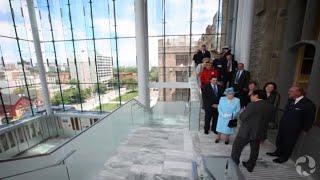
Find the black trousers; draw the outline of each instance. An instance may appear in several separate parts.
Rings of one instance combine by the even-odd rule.
[[[231,157],[236,164],[238,165],[240,161],[239,159],[244,148],[249,142],[250,144],[250,157],[248,161],[247,160],[248,166],[249,166],[253,168],[255,166],[259,153],[260,145],[260,141],[258,140],[251,140],[248,138],[243,138],[239,136],[237,136],[234,141],[232,149]]]
[[[243,91],[240,87],[236,86],[234,86],[235,90],[236,91],[238,92],[235,96],[239,98],[240,100],[240,102],[241,108],[245,107],[247,99],[246,99],[248,96],[248,91]]]
[[[205,131],[209,131],[210,129],[210,124],[212,120],[211,128],[211,132],[212,131],[216,133],[216,129],[218,116],[218,112],[217,108],[205,108],[205,124],[204,129]]]
[[[280,128],[277,135],[276,144],[277,149],[276,151],[280,156],[281,157],[285,159],[289,159],[293,151],[299,137],[299,133],[297,133],[291,132],[282,128]]]
[[[223,74],[223,78],[222,79],[226,88],[231,87],[232,81],[233,77],[232,79],[233,73],[231,72],[226,72],[224,73]]]

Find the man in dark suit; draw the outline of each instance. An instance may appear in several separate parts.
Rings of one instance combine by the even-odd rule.
[[[233,55],[232,54],[228,54],[227,56],[226,54],[226,58],[223,64],[224,78],[224,83],[227,87],[228,84],[230,87],[231,83],[232,79],[233,79],[233,75],[234,75],[238,68],[238,64],[236,60],[235,62]]]
[[[216,134],[217,134],[216,129],[218,115],[218,111],[217,109],[220,98],[222,96],[223,92],[222,88],[217,84],[217,77],[211,77],[210,84],[208,84],[203,88],[202,93],[203,103],[205,111],[205,123],[204,130],[205,134],[209,134],[211,119],[212,119],[211,131],[212,131]]]
[[[242,63],[238,63],[238,67],[236,72],[234,74],[232,79],[231,86],[234,87],[237,92],[238,92],[236,96],[239,97],[241,105],[242,108],[244,105],[244,99],[247,93],[248,89],[248,87],[250,79],[250,72],[245,70],[244,68],[244,64]]]
[[[295,145],[300,134],[305,134],[311,128],[314,121],[315,120],[316,108],[315,104],[310,100],[304,96],[304,91],[302,87],[294,86],[289,89],[288,95],[289,93],[289,99],[285,108],[284,113],[280,122],[276,143],[276,147],[277,147],[276,151],[271,153],[266,154],[272,156],[276,156],[279,157],[273,160],[276,163],[283,163],[287,161],[290,157],[293,151]]]
[[[231,156],[234,162],[238,165],[240,161],[239,160],[242,151],[247,144],[250,143],[250,159],[246,162],[241,163],[246,167],[249,172],[252,172],[254,168],[259,154],[260,142],[263,142],[267,137],[267,131],[269,119],[271,118],[275,111],[273,106],[269,103],[264,100],[266,96],[263,90],[254,90],[250,97],[251,101],[248,105],[246,109],[240,114],[240,118],[241,124],[239,131],[235,140],[232,148],[232,152]]]
[[[198,50],[196,54],[193,57],[194,62],[195,60],[195,64],[196,66],[201,63],[202,63],[203,58],[211,58],[211,56],[210,52],[206,49],[206,45],[202,45],[201,48],[201,50]]]

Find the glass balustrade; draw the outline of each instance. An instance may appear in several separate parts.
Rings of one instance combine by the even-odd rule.
[[[147,122],[150,116],[150,112],[143,107],[137,100],[131,100],[105,117],[100,120],[89,128],[84,130],[67,141],[54,150],[48,155],[39,156],[31,158],[4,161],[0,163],[0,179],[22,179],[26,180],[30,179],[68,179],[69,176],[72,179],[92,179],[102,168],[106,160],[110,157],[125,138],[136,126],[141,125]],[[62,163],[56,163],[61,161],[61,157],[65,157],[68,156]],[[74,151],[71,156],[67,155]]]
[[[54,148],[49,152],[32,158],[18,159],[14,161],[7,161],[0,162],[0,170],[1,178],[6,179],[22,179],[26,180],[31,179],[76,179],[83,180],[96,178],[98,173],[102,170],[106,161],[113,155],[118,147],[125,141],[127,136],[138,126],[151,124],[155,125],[159,124],[169,126],[181,128],[187,128],[192,131],[199,131],[200,99],[200,92],[195,78],[193,75],[188,78],[188,96],[187,100],[161,101],[160,99],[149,111],[135,99],[130,100],[120,107],[87,128],[70,137],[67,141]],[[60,119],[63,115],[59,113]]]

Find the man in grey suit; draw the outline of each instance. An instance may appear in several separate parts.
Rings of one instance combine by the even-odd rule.
[[[250,159],[246,162],[242,162],[243,166],[250,172],[252,172],[256,164],[256,161],[259,155],[260,143],[264,141],[267,137],[267,129],[269,120],[273,117],[274,107],[269,103],[265,101],[266,97],[265,93],[261,90],[254,90],[250,97],[251,101],[246,108],[240,115],[240,119],[241,123],[239,131],[233,145],[232,150],[231,157],[236,164],[238,165],[240,161],[239,161],[242,151],[247,144],[250,143]]]

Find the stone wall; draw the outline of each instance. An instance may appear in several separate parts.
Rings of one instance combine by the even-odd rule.
[[[249,69],[251,71],[252,79],[257,81],[261,88],[267,81],[276,81],[278,75],[280,60],[280,53],[282,49],[283,31],[286,18],[286,0],[255,0],[253,23],[250,52]]]
[[[320,45],[319,41],[320,37],[319,26],[320,28],[319,0],[256,0],[254,8],[255,12],[253,20],[253,24],[250,53],[250,63],[249,67],[252,74],[252,78],[258,81],[261,86],[267,81],[276,81],[278,84],[278,89],[282,99],[279,107],[283,108],[286,102],[288,88],[295,83],[296,70],[298,66],[298,55],[299,47],[303,47],[306,44],[311,44],[315,46],[316,50],[311,74],[308,82],[307,95],[317,106],[318,110],[320,105],[319,87],[319,78],[320,72],[318,68],[320,63],[319,59],[320,53],[319,49]],[[320,131],[320,127],[315,125],[306,135],[301,135],[291,157],[294,161],[301,156],[307,154],[316,160],[316,162],[320,162],[320,143],[319,139]],[[320,179],[320,171],[318,168],[312,176],[316,179]],[[320,121],[319,110],[317,119]]]

